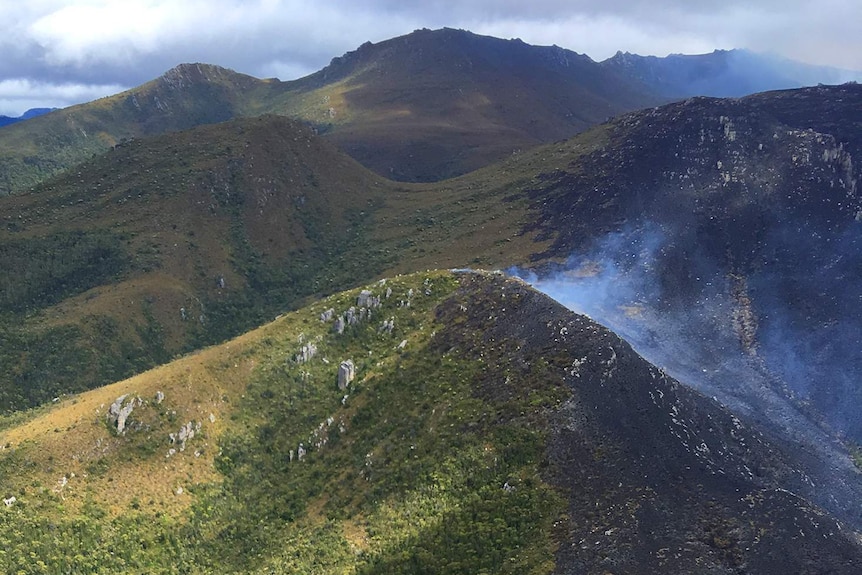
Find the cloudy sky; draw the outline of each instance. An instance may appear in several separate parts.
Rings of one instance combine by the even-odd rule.
[[[454,27],[504,38],[519,38],[531,44],[558,45],[603,60],[619,50],[663,56],[672,53],[704,53],[719,48],[746,48],[818,64],[862,70],[862,38],[857,29],[862,19],[862,2],[855,0],[331,0],[17,0],[0,0],[0,114],[17,115],[31,107],[60,107],[101,97],[141,84],[181,62],[203,62],[221,65],[259,77],[297,78],[325,66],[331,59],[368,41],[376,42],[420,28]]]

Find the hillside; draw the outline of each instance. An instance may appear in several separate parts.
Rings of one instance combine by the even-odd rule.
[[[855,156],[859,156],[859,87],[846,86],[771,93],[734,101],[697,99],[627,116],[564,143],[537,149],[462,178],[432,185],[398,185],[370,174],[302,127],[277,117],[238,121],[124,145],[32,193],[0,201],[7,225],[0,235],[8,275],[3,294],[7,349],[31,348],[30,354],[4,358],[17,387],[31,389],[29,398],[6,402],[7,408],[49,399],[64,390],[103,383],[197,345],[226,338],[300,302],[303,296],[328,292],[388,273],[440,267],[525,265],[547,275],[549,261],[584,270],[601,269],[625,279],[589,312],[624,333],[649,356],[712,393],[722,388],[702,375],[703,365],[725,366],[730,358],[782,397],[796,397],[817,421],[830,414],[829,427],[857,439],[854,319],[842,313],[858,295],[854,245],[858,242]],[[68,366],[95,364],[61,352],[48,362],[44,354],[82,340],[117,341],[109,327],[89,318],[109,318],[132,342],[126,351],[116,344],[95,346],[115,351],[99,377]],[[718,338],[724,351],[676,357],[661,348],[679,324],[698,337]],[[721,393],[730,405],[766,413],[773,409],[759,399],[758,383],[750,394],[734,387]],[[834,374],[838,365],[842,374],[816,390],[804,383],[806,369]],[[810,369],[788,368],[782,363],[805,352],[817,348]],[[79,253],[60,260],[50,254],[72,244]],[[652,311],[640,317],[657,325],[639,324],[627,310]],[[609,276],[590,272],[596,287]],[[201,309],[212,321],[200,327]],[[121,303],[128,288],[133,306]],[[777,337],[792,327],[793,338]]]
[[[284,112],[311,121],[327,131],[327,137],[367,167],[394,180],[435,181],[463,174],[507,157],[529,147],[569,137],[622,112],[657,104],[660,100],[638,82],[627,80],[605,70],[590,58],[562,48],[531,46],[519,40],[505,40],[477,35],[459,29],[423,30],[376,44],[369,43],[332,61],[329,66],[306,78],[285,84]]]
[[[649,572],[856,573],[862,564],[862,547],[844,527],[789,489],[807,489],[790,456],[770,446],[753,427],[644,362],[619,338],[519,282],[488,274],[433,272],[395,278],[322,300],[241,337],[112,386],[65,399],[38,412],[1,423],[0,486],[7,503],[0,514],[1,565],[5,572],[59,569],[69,572],[228,573],[310,572],[327,573],[562,573]],[[113,404],[132,407],[120,434],[108,414]],[[353,380],[340,389],[338,372],[351,359]]]
[[[725,402],[777,417],[760,390],[761,385],[778,389],[779,395],[795,397],[811,417],[859,441],[862,436],[858,411],[860,388],[853,383],[862,364],[854,343],[861,325],[848,311],[862,294],[862,280],[858,273],[862,204],[856,186],[862,129],[858,112],[862,88],[852,85],[763,94],[739,100],[697,99],[617,119],[610,127],[611,145],[567,169],[547,172],[531,193],[538,211],[540,236],[555,238],[545,256],[572,257],[567,267],[578,269],[591,263],[618,287],[607,292],[592,312],[646,348],[641,351],[669,368],[675,361],[683,379],[702,380],[711,394],[724,388],[701,371],[751,368],[761,375],[745,378],[753,388],[742,393],[737,386],[720,391]],[[690,336],[707,343],[699,354],[681,361],[662,348],[681,325]],[[636,306],[638,314],[622,313],[625,306]],[[748,367],[728,366],[729,359]]]
[[[54,112],[0,132],[0,195],[21,192],[50,176],[132,138],[167,133],[236,118],[275,113],[309,123],[366,166],[392,179],[435,181],[476,169],[526,148],[570,136],[619,113],[654,104],[660,101],[641,87],[609,73],[587,57],[556,47],[539,47],[446,29],[434,31],[424,30],[374,45],[369,43],[341,57],[311,76],[295,81],[261,80],[212,65],[183,63],[151,82],[117,95]]]
[[[3,198],[0,204],[5,224],[0,231],[0,261],[5,273],[0,285],[0,334],[5,352],[0,356],[0,403],[5,411],[47,401],[57,395],[107,383],[169,359],[176,354],[233,336],[300,302],[308,294],[333,291],[357,275],[370,278],[380,266],[373,258],[375,249],[364,241],[363,223],[374,210],[382,189],[366,170],[312,134],[309,129],[282,117],[261,117],[125,143],[26,194]]]
[[[15,410],[46,402],[63,393],[76,392],[112,382],[204,345],[225,340],[302,303],[304,298],[333,292],[389,273],[471,265],[497,266],[527,260],[536,249],[529,234],[516,234],[526,224],[527,199],[503,201],[510,188],[495,185],[501,174],[493,170],[442,186],[401,186],[370,173],[305,126],[279,116],[263,116],[130,141],[26,193],[0,199],[0,264],[6,272],[0,284],[0,411]]]
[[[4,128],[0,135],[0,195],[19,192],[30,188],[47,177],[106,151],[117,144],[136,137],[160,134],[223,121],[241,115],[243,104],[263,82],[216,66],[200,64],[183,64],[169,71],[162,76],[135,89],[89,103],[54,111]]]

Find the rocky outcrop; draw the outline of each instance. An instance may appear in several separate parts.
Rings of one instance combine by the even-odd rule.
[[[127,394],[119,397],[113,402],[109,408],[107,416],[109,422],[114,425],[118,434],[125,434],[129,417],[135,408],[143,405],[143,401],[138,396],[125,401],[129,396]]]
[[[177,445],[180,452],[185,451],[187,442],[194,438],[196,434],[200,432],[202,428],[201,422],[194,422],[190,421],[180,427],[178,433],[170,433],[169,436],[170,443]]]
[[[299,352],[295,357],[295,362],[300,364],[309,362],[317,353],[317,346],[313,343],[309,343],[302,346]]]
[[[339,390],[345,390],[355,377],[355,363],[349,359],[342,362],[339,366],[337,377],[337,382]]]

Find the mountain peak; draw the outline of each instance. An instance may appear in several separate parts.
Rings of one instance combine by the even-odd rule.
[[[217,65],[201,63],[181,63],[164,73],[158,80],[174,88],[181,88],[200,83],[221,83],[226,81],[234,83],[239,79],[256,80],[251,77]]]

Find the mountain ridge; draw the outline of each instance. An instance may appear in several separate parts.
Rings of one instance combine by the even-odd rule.
[[[844,526],[786,488],[804,483],[788,456],[770,446],[752,426],[643,361],[620,338],[517,281],[494,273],[424,272],[385,280],[322,300],[239,338],[108,388],[65,399],[22,426],[1,426],[2,488],[11,502],[0,516],[0,536],[7,545],[0,564],[9,569],[57,555],[67,568],[102,573],[121,565],[156,573],[220,571],[230,573],[305,570],[314,563],[321,572],[503,571],[514,566],[522,573],[604,572],[608,569],[681,573],[707,568],[716,573],[856,572],[862,560],[862,546]],[[110,402],[131,399],[133,408],[120,435],[106,414]],[[337,386],[338,361],[353,357],[356,378],[343,389]],[[196,432],[178,447],[167,435],[187,422]],[[358,321],[335,327],[362,303],[371,305]],[[156,470],[143,482],[123,479],[150,464]],[[88,554],[75,553],[77,540],[93,541]]]
[[[559,48],[544,48],[449,29],[418,32],[362,48],[335,59],[325,70],[296,81],[260,80],[213,65],[181,64],[154,80],[120,94],[48,114],[23,128],[14,126],[0,134],[0,194],[16,193],[125,139],[185,129],[238,117],[274,113],[309,122],[366,165],[390,178],[410,180],[438,180],[463,173],[505,157],[518,149],[569,136],[620,112],[658,103],[658,99],[606,72],[588,58]]]
[[[741,97],[760,92],[807,87],[822,84],[837,84],[862,80],[862,72],[806,64],[766,54],[762,54],[742,49],[716,50],[710,53],[693,55],[671,54],[665,57],[645,56],[619,51],[612,57],[602,61],[600,65],[639,80],[656,92],[670,98],[678,99],[695,96],[728,97]]]

